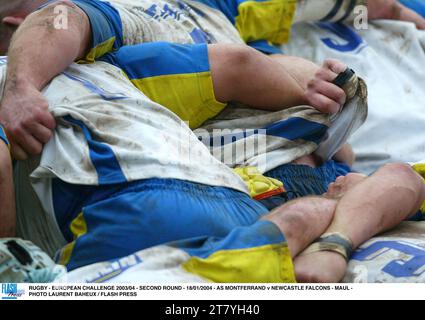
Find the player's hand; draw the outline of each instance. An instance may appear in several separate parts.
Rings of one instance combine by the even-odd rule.
[[[5,90],[3,98],[0,104],[0,122],[4,127],[11,145],[12,154],[16,160],[23,160],[27,159],[29,155],[39,155],[42,151],[43,145],[49,141],[52,135],[52,132],[56,125],[54,117],[49,112],[48,107],[48,103],[41,93],[33,86],[16,86]]]
[[[334,84],[333,81],[337,78],[340,73],[344,72],[348,68],[345,64],[337,60],[328,59],[316,73],[312,79],[308,82],[307,89],[305,93],[305,99],[308,105],[315,107],[318,110],[324,113],[333,114],[337,113],[346,102],[347,96],[343,89]]]

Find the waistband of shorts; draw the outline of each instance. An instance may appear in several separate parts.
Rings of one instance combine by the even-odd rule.
[[[286,164],[270,171],[266,173],[267,176],[271,176],[277,179],[286,179],[289,177],[293,178],[307,179],[311,179],[323,181],[327,181],[335,178],[341,175],[345,175],[352,171],[351,170],[350,167],[343,163],[331,160],[323,164],[322,166],[315,168],[306,165],[294,164]]]
[[[232,201],[238,199],[250,198],[247,194],[230,188],[224,187],[211,186],[177,179],[167,179],[154,178],[150,179],[142,180],[131,182],[114,195],[118,195],[124,193],[145,191],[154,190],[165,190],[183,192],[192,194],[201,197],[219,198],[224,200],[228,199]]]

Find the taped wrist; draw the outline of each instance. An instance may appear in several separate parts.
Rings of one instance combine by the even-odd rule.
[[[352,255],[354,250],[353,251],[353,246],[352,242],[349,238],[344,235],[340,233],[330,233],[323,235],[302,253],[302,255],[305,255],[317,252],[324,251],[329,251],[337,253],[344,257],[347,262]]]

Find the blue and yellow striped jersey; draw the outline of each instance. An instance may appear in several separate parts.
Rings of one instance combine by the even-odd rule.
[[[260,41],[265,41],[270,44],[281,44],[288,41],[290,31],[295,14],[297,5],[297,0],[196,0],[220,11],[232,22],[245,42],[250,43]]]
[[[216,100],[213,85],[208,54],[207,44],[188,44],[184,45],[164,42],[154,42],[131,46],[126,46],[115,52],[105,55],[101,60],[112,64],[120,68],[137,88],[154,101],[174,112],[184,121],[188,122],[191,128],[198,128],[207,120],[217,115],[227,105]]]
[[[238,0],[198,0],[194,1],[174,0],[124,0],[107,2],[98,0],[74,0],[72,1],[86,13],[90,21],[92,29],[92,42],[91,49],[84,60],[90,62],[108,52],[114,51],[123,45],[130,45],[158,41],[169,41],[179,43],[216,43],[220,42],[245,43],[265,53],[281,53],[278,45],[287,42],[297,6],[297,0],[258,0],[254,1]]]
[[[110,3],[94,0],[89,1],[85,0],[74,0],[72,1],[85,12],[89,18],[92,30],[92,39],[91,48],[86,57],[85,60],[89,62],[94,62],[96,58],[98,58],[109,52],[119,49],[123,44],[123,31],[121,18],[119,13]]]

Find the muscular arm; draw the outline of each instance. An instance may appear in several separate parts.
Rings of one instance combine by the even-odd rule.
[[[266,110],[275,111],[290,107],[301,105],[310,105],[325,113],[337,113],[346,100],[346,96],[343,90],[332,83],[339,73],[346,69],[346,65],[334,60],[327,60],[322,68],[301,58],[278,55],[270,57],[246,46],[217,44],[209,46],[209,57],[215,94],[218,101],[225,103],[233,101],[242,103],[248,106]]]
[[[90,41],[90,23],[88,18],[84,12],[75,5],[68,1],[60,1],[30,15],[21,26],[16,33],[12,41],[9,51],[8,73],[9,87],[13,84],[13,80],[19,84],[31,85],[40,91],[51,79],[70,65],[73,61],[84,56],[89,47]],[[68,29],[58,26],[58,13],[55,13],[55,7],[59,5],[66,9],[68,21]]]
[[[11,159],[8,148],[1,140],[0,143],[0,238],[7,237],[15,237],[16,217],[15,200],[13,183],[12,172],[12,166]]]
[[[15,157],[19,159],[25,159],[28,154],[37,154],[41,152],[43,144],[50,140],[51,132],[55,125],[55,121],[48,111],[48,105],[40,91],[51,79],[62,71],[78,58],[83,57],[90,45],[90,21],[84,12],[69,1],[59,1],[29,16],[17,31],[10,46],[7,79],[4,96],[0,106],[0,120],[7,130]],[[53,10],[58,4],[67,9],[68,28],[64,29],[55,28],[55,22],[59,15]]]

